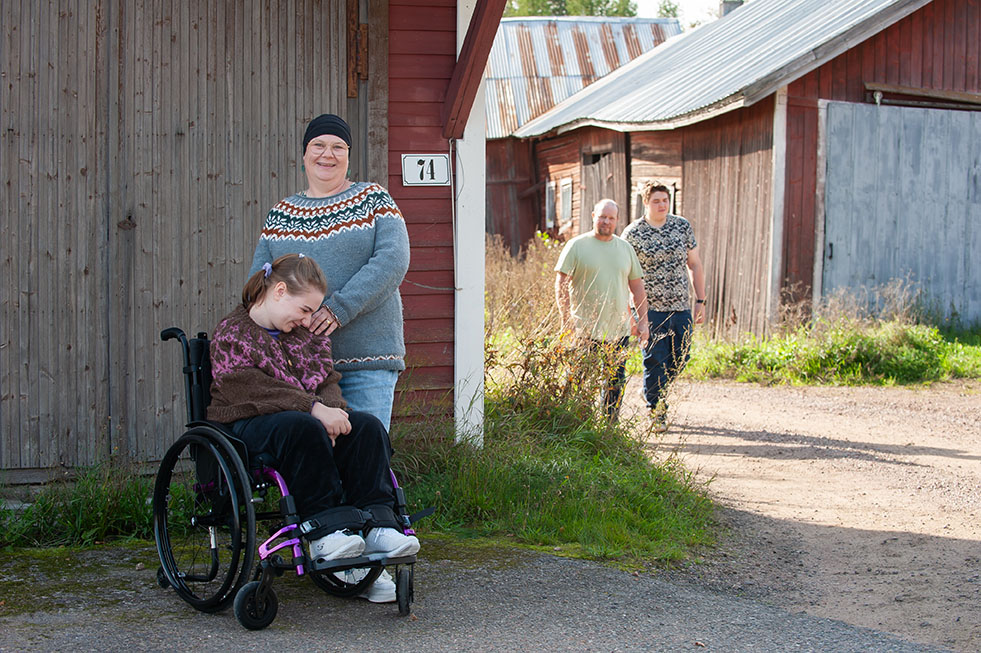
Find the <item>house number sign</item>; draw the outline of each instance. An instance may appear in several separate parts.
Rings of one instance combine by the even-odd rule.
[[[450,186],[449,167],[449,154],[402,154],[402,170],[403,186]]]

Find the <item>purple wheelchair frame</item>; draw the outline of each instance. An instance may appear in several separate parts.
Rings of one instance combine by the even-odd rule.
[[[302,547],[301,539],[293,532],[299,528],[299,524],[287,524],[279,529],[258,547],[260,562],[265,560],[275,553],[287,547],[292,547],[292,556],[294,560],[303,560],[305,556]],[[263,467],[256,472],[257,477],[269,479],[275,483],[282,497],[290,496],[286,482],[278,471],[270,467]],[[302,575],[306,572],[302,562],[295,565],[297,575]],[[399,487],[395,474],[390,471],[391,477],[394,486],[397,492]],[[404,527],[403,532],[408,535],[414,535],[415,531],[410,527]],[[284,541],[276,543],[278,538],[290,537]]]

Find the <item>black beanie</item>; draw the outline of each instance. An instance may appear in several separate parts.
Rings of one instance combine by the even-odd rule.
[[[301,154],[305,153],[308,143],[315,137],[327,134],[334,135],[342,139],[350,147],[352,144],[352,139],[350,127],[342,118],[334,114],[323,114],[310,121],[307,127],[303,138]]]

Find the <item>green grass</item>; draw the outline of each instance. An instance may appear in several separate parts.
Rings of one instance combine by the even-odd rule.
[[[955,379],[981,377],[981,337],[977,332],[943,333],[933,326],[895,321],[877,321],[869,323],[842,320],[836,323],[801,327],[767,338],[747,337],[739,342],[712,342],[697,338],[686,374],[695,379],[723,378],[760,383],[826,384],[848,385],[867,384],[916,384]]]
[[[82,470],[73,481],[58,481],[44,487],[23,510],[15,510],[0,504],[0,547],[21,546],[87,546],[111,540],[152,539],[152,509],[150,503],[153,479],[133,474],[130,469],[104,465]]]
[[[453,443],[450,425],[445,422],[402,429],[404,435],[396,439],[395,470],[406,490],[412,512],[431,505],[437,508],[436,515],[419,525],[426,532],[438,532],[461,539],[490,538],[588,558],[664,562],[685,559],[692,547],[712,543],[712,503],[686,470],[674,463],[653,464],[641,444],[629,435],[627,427],[611,426],[602,419],[582,418],[582,406],[554,406],[541,417],[528,410],[518,414],[508,396],[492,392],[487,401],[485,447]],[[108,541],[152,538],[151,479],[106,466],[83,471],[74,483],[58,483],[45,487],[25,510],[0,509],[0,547],[29,546],[86,546]]]
[[[486,435],[481,450],[466,444],[453,445],[445,437],[397,442],[396,470],[407,479],[414,510],[432,504],[438,511],[428,528],[465,537],[502,537],[525,545],[543,547],[569,555],[601,559],[672,561],[686,559],[692,547],[712,543],[712,504],[687,470],[675,463],[652,463],[643,446],[629,434],[627,426],[608,425],[603,419],[581,418],[581,405],[553,405],[540,417],[518,407],[510,394],[492,389],[486,404]]]

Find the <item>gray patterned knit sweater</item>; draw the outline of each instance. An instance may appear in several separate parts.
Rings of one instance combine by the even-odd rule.
[[[409,243],[404,218],[386,189],[375,183],[357,182],[345,191],[325,198],[310,198],[299,192],[280,201],[268,214],[256,248],[249,277],[265,264],[287,253],[302,253],[313,258],[324,270],[329,289],[325,303],[338,319],[340,326],[331,336],[336,369],[340,371],[370,369],[404,370],[404,343],[401,299],[398,290],[409,265]]]

